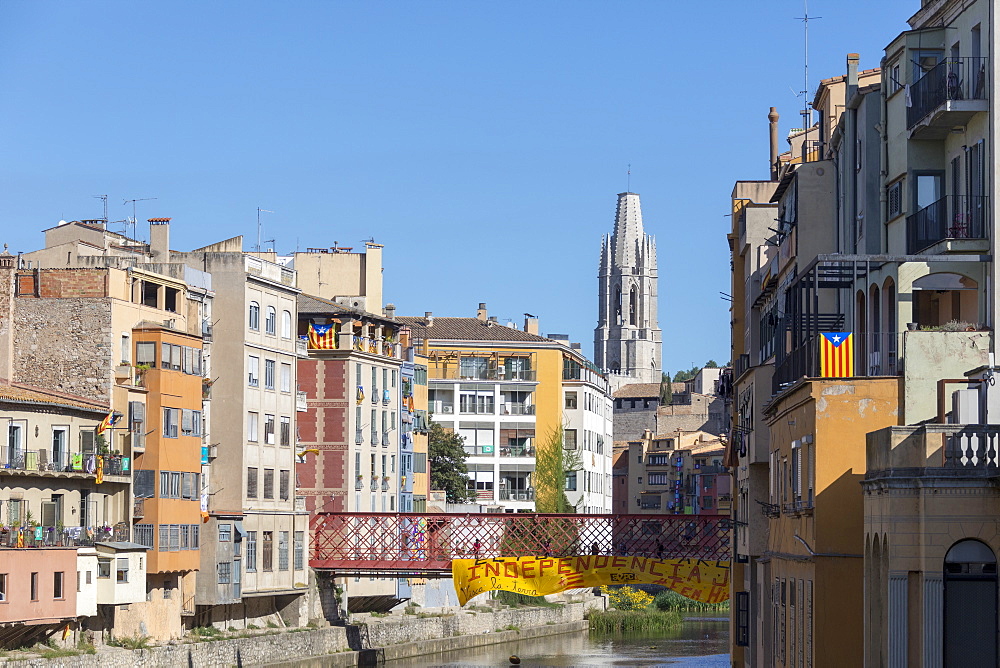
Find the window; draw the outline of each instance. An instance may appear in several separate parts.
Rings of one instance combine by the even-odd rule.
[[[0,603],[7,600],[7,573],[0,573]]]
[[[282,338],[289,339],[292,337],[292,330],[291,326],[292,318],[290,311],[285,310],[282,314]]]
[[[648,484],[653,485],[666,485],[670,484],[669,475],[666,473],[648,473]]]
[[[251,387],[259,387],[259,357],[255,356],[248,356],[248,385]]]
[[[288,530],[279,532],[278,555],[278,565],[279,571],[284,571],[288,570],[289,563],[288,560],[288,544],[289,534]]]
[[[265,360],[265,366],[264,385],[265,389],[274,390],[275,388],[275,378],[276,362],[273,360]]]
[[[265,322],[265,333],[271,335],[275,335],[276,331],[276,309],[272,306],[267,306],[267,314]]]
[[[304,570],[304,531],[296,531],[294,534],[294,553],[293,557],[294,561],[294,570]]]
[[[178,438],[178,424],[180,416],[180,410],[173,408],[163,408],[163,436],[166,438]]]
[[[232,525],[228,523],[221,523],[218,525],[219,535],[219,542],[230,542],[232,538]]]
[[[903,86],[900,80],[900,74],[901,74],[899,61],[897,61],[888,67],[889,76],[888,77],[888,89],[889,95],[891,95],[902,88]]]
[[[564,448],[568,450],[577,450],[577,430],[573,429],[565,429],[564,432]]]
[[[288,500],[290,494],[289,490],[290,484],[290,472],[287,470],[279,470],[279,496],[280,500]]]
[[[146,434],[145,423],[145,413],[146,407],[144,403],[139,401],[129,401],[129,434],[133,449],[145,447],[145,438]]]
[[[257,498],[258,490],[258,468],[254,467],[247,467],[247,498],[253,499]]]
[[[251,301],[249,308],[249,329],[259,331],[260,307],[257,301]]]
[[[181,409],[181,433],[186,436],[200,437],[202,434],[202,416],[201,411],[185,409]]]
[[[274,484],[274,469],[264,469],[263,480],[263,499],[274,499],[274,492],[273,488]]]
[[[128,558],[116,558],[116,583],[125,583],[129,582],[129,562]]]
[[[565,488],[566,491],[577,491],[577,471],[571,471],[566,473]]]
[[[250,442],[258,442],[258,430],[259,414],[255,412],[248,412],[247,427],[247,440]]]
[[[735,644],[738,646],[749,646],[750,610],[750,592],[735,592],[736,639]]]
[[[30,601],[38,601],[38,572],[32,572],[30,575]]]
[[[576,409],[578,404],[577,392],[566,392],[565,397],[565,409]]]
[[[156,364],[156,342],[136,342],[136,348],[135,365],[147,365],[153,368]]]
[[[280,391],[285,392],[291,392],[291,365],[283,363],[281,366],[280,379]]]
[[[887,194],[887,218],[893,218],[901,214],[902,194],[902,181],[897,181],[888,187]]]
[[[262,533],[263,547],[262,545],[263,552],[262,567],[264,572],[269,572],[273,570],[272,566],[273,552],[273,532],[266,531]]]
[[[218,565],[218,584],[231,584],[231,576],[232,562],[220,562]]]
[[[290,445],[290,417],[282,416],[280,426],[280,445],[285,446]]]
[[[245,568],[247,572],[256,572],[257,568],[257,531],[248,531],[245,548]]]
[[[98,566],[98,579],[109,579],[111,576],[111,559],[99,559]]]
[[[152,549],[155,548],[153,537],[153,524],[136,524],[134,532],[134,542]]]
[[[53,572],[53,599],[60,599],[64,598],[64,572]]]
[[[264,443],[273,445],[275,442],[275,415],[265,414],[264,437]]]

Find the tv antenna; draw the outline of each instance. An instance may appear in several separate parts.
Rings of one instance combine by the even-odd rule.
[[[131,221],[133,229],[132,232],[132,238],[135,239],[137,233],[136,230],[137,219],[136,214],[136,202],[141,201],[149,201],[159,199],[155,197],[149,198],[141,198],[127,199],[123,201],[123,205],[126,205],[131,202],[133,206],[133,214]],[[126,230],[127,228],[128,221],[126,222]]]
[[[803,21],[804,33],[804,86],[801,92],[803,99],[803,109],[801,113],[803,120],[803,128],[804,132],[802,148],[802,162],[806,163],[808,152],[808,137],[812,122],[812,113],[809,107],[808,94],[809,87],[808,80],[809,31],[809,21],[823,18],[818,16],[809,16],[808,9],[808,0],[803,0],[804,6],[804,16],[796,19]]]
[[[257,237],[256,252],[261,252],[261,224],[260,215],[262,212],[271,213],[276,213],[273,211],[257,207]],[[268,241],[274,242],[274,239]]]
[[[108,195],[103,195],[93,196],[94,198],[98,198],[102,200],[103,204],[103,220],[106,227],[108,223]]]
[[[631,165],[632,164],[628,163],[627,170],[627,184],[626,193],[630,192],[630,183]]]

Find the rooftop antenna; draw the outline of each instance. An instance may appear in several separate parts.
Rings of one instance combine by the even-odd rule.
[[[146,201],[157,200],[155,196],[150,198],[141,198],[127,199],[123,201],[123,206],[131,202],[133,206],[133,214],[131,221],[133,229],[132,232],[132,237],[134,241],[137,233],[136,226],[137,221],[136,212],[136,201]],[[126,221],[126,229],[128,224]]]
[[[106,227],[108,223],[108,195],[103,195],[93,196],[94,198],[98,198],[102,200],[103,204],[103,220]]]
[[[262,212],[271,213],[276,213],[270,210],[264,209],[257,207],[257,237],[256,252],[261,252],[261,226],[260,215]]]
[[[804,31],[804,86],[801,92],[803,99],[803,109],[801,113],[803,120],[803,128],[804,132],[802,148],[802,162],[806,163],[808,154],[808,136],[812,121],[812,114],[809,106],[808,95],[809,86],[808,81],[809,30],[809,21],[823,18],[821,17],[811,17],[808,13],[808,0],[803,0],[804,6],[804,16],[796,19],[803,21]]]
[[[627,184],[626,193],[630,192],[630,179],[631,169],[631,165],[629,162],[627,169]]]

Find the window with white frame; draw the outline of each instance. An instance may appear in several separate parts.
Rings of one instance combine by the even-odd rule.
[[[286,310],[282,312],[282,338],[288,339],[292,338],[292,317],[289,311]]]
[[[291,373],[292,369],[290,364],[281,363],[280,372],[280,392],[291,392]]]
[[[260,307],[259,303],[251,300],[249,308],[249,320],[248,324],[250,329],[259,331],[260,327]]]
[[[267,313],[265,321],[265,333],[271,335],[275,335],[276,331],[276,309],[272,306],[267,306]]]
[[[259,371],[260,361],[259,357],[250,355],[252,356],[248,356],[248,385],[251,387],[259,387]]]
[[[248,412],[247,417],[247,440],[251,442],[258,442],[259,413],[254,412]]]
[[[275,378],[276,364],[275,360],[265,359],[264,380],[264,389],[275,390]]]

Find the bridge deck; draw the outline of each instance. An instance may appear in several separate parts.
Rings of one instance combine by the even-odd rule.
[[[440,513],[318,513],[311,518],[313,533],[309,564],[312,568],[346,574],[411,574],[419,578],[450,572],[451,559],[523,556],[567,556],[587,554],[618,555],[637,555],[662,559],[685,558],[728,562],[730,519],[721,516],[665,515],[602,515],[513,513],[462,514]]]

